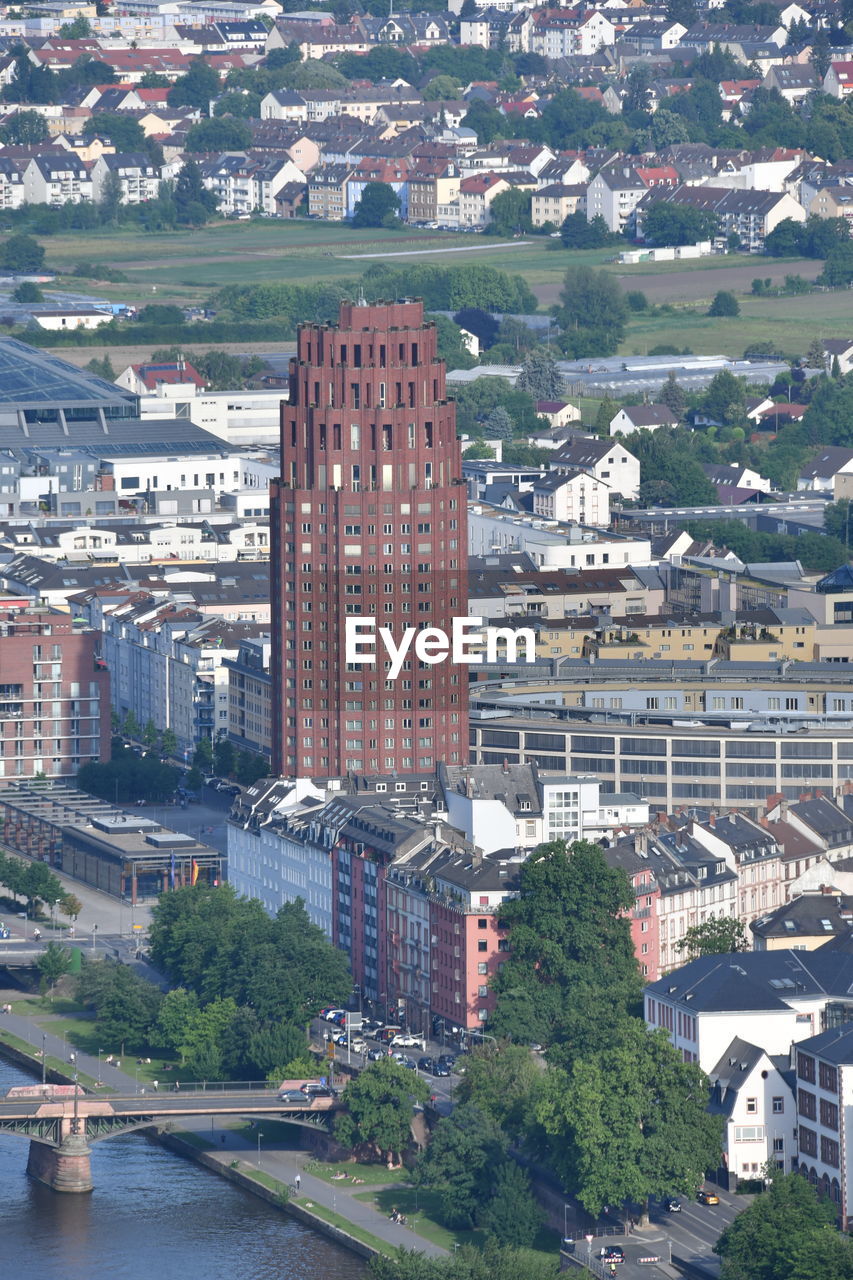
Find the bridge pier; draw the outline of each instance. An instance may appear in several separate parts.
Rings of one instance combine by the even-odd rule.
[[[79,1134],[68,1134],[60,1146],[56,1147],[32,1140],[30,1144],[27,1171],[28,1175],[57,1192],[74,1193],[87,1193],[93,1190],[90,1161],[90,1149],[84,1136]]]

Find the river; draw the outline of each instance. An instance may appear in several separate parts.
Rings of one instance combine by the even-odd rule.
[[[0,1253],[3,1275],[41,1280],[221,1280],[366,1280],[367,1270],[362,1260],[247,1193],[139,1135],[128,1135],[93,1145],[92,1160],[95,1191],[90,1195],[61,1195],[49,1191],[26,1176],[28,1140],[0,1134]],[[20,1069],[0,1060],[0,1094],[12,1085],[32,1082]]]

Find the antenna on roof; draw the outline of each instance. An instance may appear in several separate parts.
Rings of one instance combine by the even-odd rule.
[[[363,284],[360,284],[358,292],[357,303],[358,306],[367,306]],[[394,0],[389,0],[392,5]]]

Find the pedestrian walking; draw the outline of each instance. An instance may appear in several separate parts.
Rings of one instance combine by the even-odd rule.
[[[297,1194],[300,1190],[301,1186],[301,1176],[297,1173],[295,1177],[295,1183]]]

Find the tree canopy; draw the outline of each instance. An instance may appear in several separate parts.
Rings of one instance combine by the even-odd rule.
[[[566,271],[556,318],[563,331],[559,339],[563,351],[572,358],[596,355],[608,355],[615,352],[624,336],[627,310],[624,296],[617,281],[607,273],[584,266],[572,266]]]
[[[820,1199],[808,1181],[798,1174],[776,1171],[769,1187],[725,1229],[714,1248],[722,1259],[721,1280],[849,1280],[853,1275],[853,1248],[849,1239],[838,1234],[835,1225],[837,1207],[830,1202]]]
[[[635,898],[624,872],[609,867],[598,845],[578,841],[570,847],[560,840],[537,848],[520,869],[518,897],[503,904],[502,915],[509,927],[509,953],[501,971],[492,979],[498,1002],[490,1023],[495,1033],[520,1042],[568,1045],[573,1052],[591,1034],[604,1007],[610,1024],[630,1010],[640,996],[640,978],[625,912]]]
[[[702,923],[689,927],[676,945],[677,949],[686,953],[686,959],[691,960],[701,956],[722,954],[749,950],[750,946],[746,931],[741,921],[732,917],[712,917]]]
[[[337,1139],[346,1147],[367,1149],[374,1159],[385,1160],[391,1168],[400,1163],[402,1153],[410,1142],[413,1102],[426,1103],[430,1089],[419,1076],[388,1056],[367,1065],[348,1086],[344,1094],[345,1110],[336,1118],[335,1131]]]
[[[365,186],[361,196],[354,207],[351,223],[354,227],[400,227],[400,198],[389,184],[382,182],[369,182]]]

